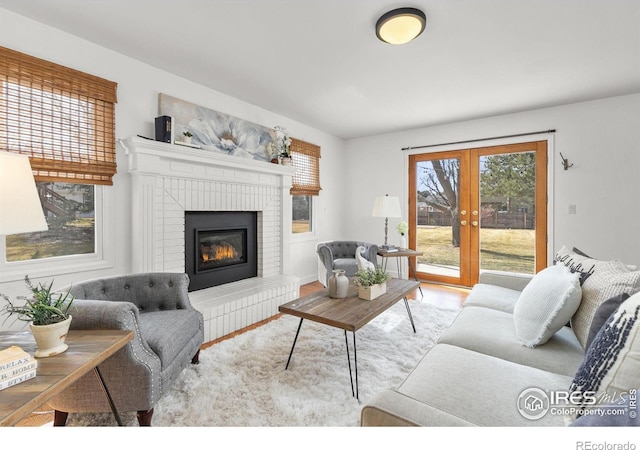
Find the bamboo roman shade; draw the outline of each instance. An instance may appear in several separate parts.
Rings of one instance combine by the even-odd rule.
[[[29,155],[36,181],[62,181],[74,183],[112,185],[112,176],[116,173],[115,148],[115,123],[116,83],[5,48],[0,46],[0,150]]]
[[[291,195],[318,195],[321,189],[319,171],[320,147],[298,139],[291,138],[292,142],[290,148],[293,166],[297,169],[293,178],[292,187],[290,191]]]

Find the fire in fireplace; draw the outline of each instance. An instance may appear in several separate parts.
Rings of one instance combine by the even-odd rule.
[[[219,232],[215,231],[197,231],[198,263],[197,272],[201,271],[246,262],[246,252],[243,251],[246,246],[246,229],[239,229]]]
[[[190,291],[206,288],[257,276],[257,212],[241,212],[213,211],[201,212],[185,212],[185,268],[190,277]]]

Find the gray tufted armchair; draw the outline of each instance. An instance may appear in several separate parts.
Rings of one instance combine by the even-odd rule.
[[[317,252],[326,270],[326,276],[324,282],[326,287],[328,284],[328,280],[331,275],[333,270],[340,269],[345,270],[345,275],[349,277],[354,276],[358,269],[355,257],[356,249],[360,246],[366,247],[363,253],[363,257],[378,267],[377,260],[378,245],[374,244],[357,241],[328,241],[317,244]]]
[[[186,365],[198,362],[199,353],[204,337],[202,314],[193,308],[188,297],[189,277],[183,273],[145,273],[103,278],[76,283],[69,289],[75,298],[70,311],[72,316],[71,329],[122,329],[135,331],[133,339],[123,348],[99,365],[101,374],[119,412],[136,411],[140,425],[150,425],[154,406],[167,391]],[[64,425],[69,412],[93,412],[112,411],[94,372],[90,372],[48,403],[55,410],[54,425]]]

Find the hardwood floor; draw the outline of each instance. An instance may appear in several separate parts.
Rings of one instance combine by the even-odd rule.
[[[439,306],[456,305],[461,306],[464,302],[469,292],[469,289],[443,285],[421,283],[422,295],[419,289],[409,296],[410,300],[429,302]],[[21,421],[17,426],[30,427],[37,426],[50,425],[53,420],[53,411],[48,411],[46,407],[40,409]],[[270,318],[222,337],[212,341],[203,344],[202,349],[206,348],[250,330],[257,328],[267,323],[280,317],[281,313]],[[324,288],[325,287],[318,281],[310,283],[300,286],[300,296],[303,296]]]

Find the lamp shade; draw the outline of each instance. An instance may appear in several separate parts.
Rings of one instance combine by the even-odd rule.
[[[397,218],[402,217],[401,209],[399,199],[398,197],[391,196],[385,195],[387,196],[376,197],[372,213],[372,217],[386,217]]]
[[[0,235],[4,235],[47,230],[48,228],[36,187],[31,167],[27,156],[4,151],[0,151]]]
[[[388,12],[379,18],[376,24],[376,36],[382,41],[391,44],[398,45],[405,44],[416,38],[424,31],[426,24],[426,16],[421,10],[414,8],[399,8]]]

